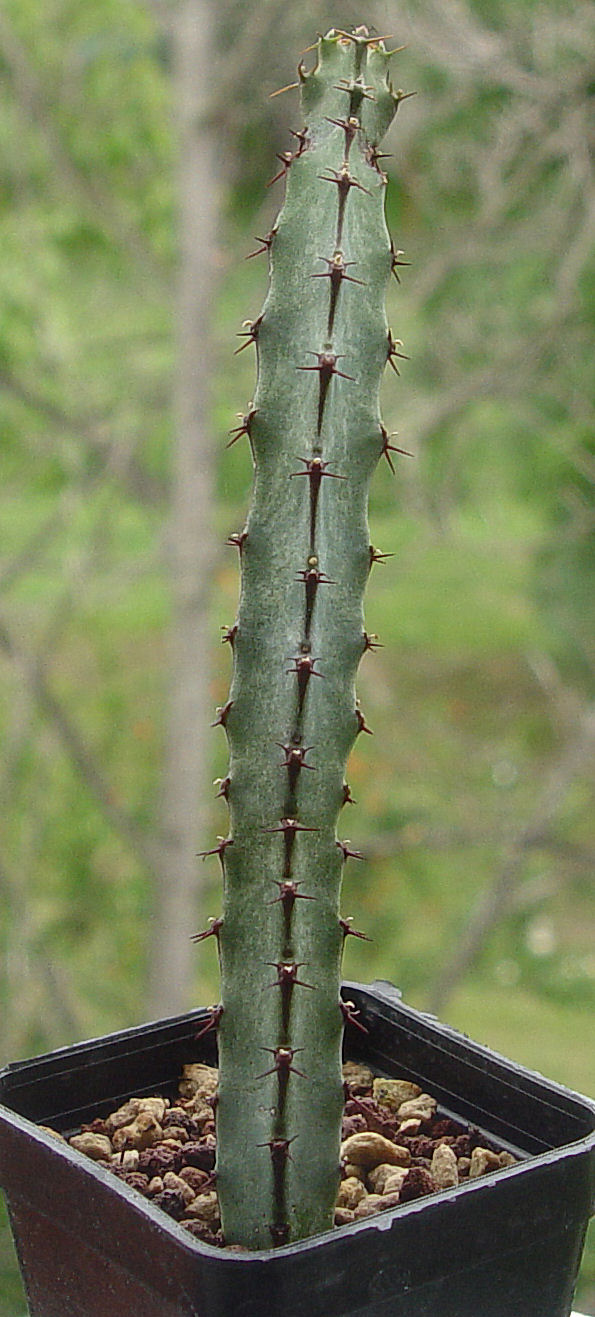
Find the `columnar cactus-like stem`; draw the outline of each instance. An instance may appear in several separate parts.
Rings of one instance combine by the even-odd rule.
[[[383,218],[384,180],[377,149],[401,98],[388,81],[388,56],[382,44],[361,29],[351,36],[333,31],[319,41],[316,68],[299,72],[306,123],[292,157],[281,161],[287,180],[285,203],[272,232],[261,243],[270,260],[270,287],[262,314],[247,330],[246,342],[257,346],[258,374],[255,398],[232,438],[249,437],[255,471],[252,505],[245,531],[232,538],[240,550],[242,582],[238,621],[224,637],[232,644],[234,669],[230,698],[217,717],[229,738],[230,766],[221,788],[230,808],[230,834],[216,846],[224,871],[224,913],[216,928],[222,973],[222,1008],[218,1015],[220,1071],[217,1176],[225,1241],[253,1248],[269,1248],[331,1228],[339,1174],[339,1145],[343,1094],[340,1062],[344,1017],[339,998],[341,954],[349,923],[339,917],[342,866],[352,850],[335,836],[338,814],[351,795],[344,776],[347,757],[358,734],[369,730],[355,699],[355,676],[361,655],[375,644],[363,627],[363,592],[375,554],[369,543],[366,494],[378,459],[393,450],[379,416],[379,388],[384,366],[398,354],[385,318],[384,293],[396,259]]]

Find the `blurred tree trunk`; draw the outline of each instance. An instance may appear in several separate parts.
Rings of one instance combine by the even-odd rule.
[[[194,952],[189,938],[197,926],[199,895],[197,853],[205,819],[209,754],[209,600],[214,558],[213,508],[215,463],[210,421],[212,364],[212,307],[216,281],[218,221],[217,155],[214,129],[208,118],[214,59],[215,12],[210,0],[181,0],[173,26],[173,87],[178,134],[178,187],[180,247],[177,306],[178,367],[175,388],[175,434],[169,541],[173,603],[169,660],[170,686],[160,827],[161,842],[155,892],[149,971],[149,1006],[152,1014],[174,1014],[189,1006]]]

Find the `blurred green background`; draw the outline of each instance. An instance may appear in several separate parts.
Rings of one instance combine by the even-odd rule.
[[[595,907],[593,898],[594,620],[593,490],[595,262],[594,104],[595,10],[589,0],[415,0],[384,4],[212,0],[4,0],[0,17],[0,728],[0,1063],[218,998],[216,958],[210,943],[196,950],[188,939],[220,906],[218,864],[194,858],[226,829],[225,811],[209,783],[225,773],[225,737],[208,725],[227,696],[230,662],[218,629],[233,622],[238,586],[236,556],[224,540],[243,525],[252,473],[243,444],[224,449],[254,386],[252,353],[232,356],[243,320],[257,315],[266,287],[266,258],[244,261],[274,220],[284,183],[265,188],[301,120],[295,91],[269,96],[294,79],[297,58],[321,30],[365,22],[407,48],[394,59],[394,84],[418,94],[402,105],[387,142],[388,214],[394,241],[408,263],[388,294],[389,323],[410,358],[384,385],[384,421],[411,455],[378,470],[371,498],[371,542],[394,556],[373,570],[365,622],[385,646],[363,660],[358,691],[374,738],[360,738],[348,771],[355,799],[347,827],[368,861],[346,872],[344,911],[375,940],[346,947],[345,976],[392,979],[409,999],[512,1057],[580,1091],[594,1093]],[[26,1310],[7,1228],[0,1231],[0,1316],[23,1317]],[[595,1315],[595,1248],[586,1253],[576,1303]],[[195,586],[179,588],[187,561]],[[175,810],[185,792],[196,808]]]

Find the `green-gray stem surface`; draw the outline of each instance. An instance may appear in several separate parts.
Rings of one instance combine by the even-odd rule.
[[[332,1228],[338,1181],[342,1103],[341,1046],[344,1017],[339,998],[341,954],[347,927],[340,922],[339,901],[344,852],[336,837],[337,817],[348,795],[344,774],[348,753],[365,724],[356,702],[355,674],[368,643],[363,623],[363,594],[371,562],[367,514],[368,483],[388,440],[379,416],[379,385],[393,346],[384,312],[384,295],[394,258],[384,219],[385,180],[374,152],[400,101],[388,82],[386,51],[366,36],[329,34],[318,43],[318,63],[311,73],[300,72],[306,128],[287,167],[286,201],[269,238],[270,287],[261,318],[248,331],[257,349],[258,375],[254,401],[244,422],[255,466],[252,506],[240,544],[242,583],[237,626],[231,630],[234,665],[230,701],[220,715],[229,740],[230,767],[223,789],[229,804],[230,832],[220,851],[224,872],[224,919],[217,931],[222,977],[222,1012],[218,1023],[220,1068],[217,1177],[225,1242],[264,1250]]]

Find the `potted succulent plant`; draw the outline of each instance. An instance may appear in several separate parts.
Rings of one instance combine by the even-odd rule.
[[[338,816],[352,800],[344,769],[354,740],[369,731],[353,685],[360,658],[377,643],[364,629],[362,600],[369,572],[382,556],[368,541],[367,491],[376,463],[398,451],[380,419],[378,397],[383,369],[403,355],[385,320],[384,291],[401,260],[386,231],[380,143],[405,93],[392,90],[384,44],[361,29],[321,37],[313,70],[298,69],[306,126],[281,162],[287,181],[285,204],[261,247],[270,255],[270,287],[262,314],[246,328],[246,343],[257,346],[258,375],[254,399],[231,438],[249,440],[256,473],[247,526],[231,539],[240,552],[242,583],[238,620],[225,635],[234,653],[230,697],[216,717],[229,739],[230,765],[219,791],[229,805],[230,831],[214,848],[224,871],[224,913],[202,934],[218,941],[222,983],[222,1006],[88,1043],[9,1068],[0,1079],[0,1170],[34,1317],[114,1317],[132,1311],[142,1317],[227,1314],[424,1317],[561,1317],[567,1313],[590,1204],[595,1108],[584,1100],[523,1071],[402,1005],[389,985],[340,987],[341,953],[346,936],[360,936],[338,909],[343,865],[358,854],[336,832]],[[457,1187],[452,1179],[427,1201],[414,1197],[334,1230],[344,1096],[342,1053],[344,1034],[349,1054],[434,1096],[447,1128],[454,1115],[506,1154],[497,1173]],[[173,1094],[180,1065],[214,1059],[218,1055],[216,1182],[225,1247],[217,1251],[103,1168],[31,1122],[68,1134],[136,1094]]]

